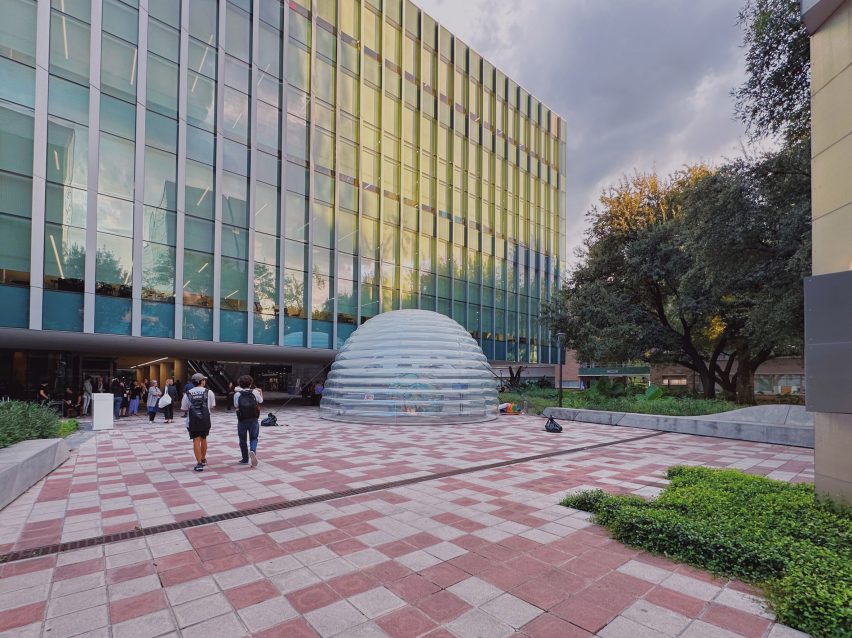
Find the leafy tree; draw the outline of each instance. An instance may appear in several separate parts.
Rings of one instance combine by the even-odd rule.
[[[758,366],[770,357],[801,352],[803,328],[803,299],[802,278],[810,274],[810,149],[808,143],[799,143],[753,161],[741,159],[730,163],[693,184],[682,193],[685,247],[695,256],[693,277],[718,310],[718,319],[731,355],[725,368],[715,363],[714,374],[721,385],[741,403],[754,403],[753,376]],[[735,359],[737,366],[734,373],[732,364]]]
[[[654,174],[638,174],[605,191],[600,202],[589,214],[590,224],[581,254],[583,261],[568,278],[560,291],[545,308],[543,319],[554,332],[565,332],[566,346],[575,349],[582,359],[607,362],[638,360],[678,363],[694,371],[701,380],[705,396],[711,399],[715,395],[714,364],[724,351],[725,335],[717,329],[715,303],[704,294],[699,283],[689,278],[695,267],[693,254],[684,248],[680,204],[676,194],[709,173],[709,168],[700,165],[691,167],[664,181]]]
[[[736,113],[747,126],[753,140],[767,135],[780,136],[788,143],[800,142],[810,136],[810,58],[809,39],[801,19],[799,0],[748,0],[738,16],[738,24],[744,28],[744,47],[746,51],[746,81],[733,92]]]

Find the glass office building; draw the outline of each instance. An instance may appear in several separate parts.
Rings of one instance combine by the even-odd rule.
[[[32,0],[2,0],[0,20],[0,337],[8,345],[66,344],[68,350],[85,350],[97,335],[132,336],[135,350],[161,354],[169,341],[204,343],[210,359],[223,358],[222,344],[242,344],[247,361],[256,353],[312,351],[330,356],[362,321],[386,310],[413,308],[436,310],[462,323],[491,360],[555,362],[555,346],[539,319],[541,304],[555,291],[565,244],[565,123],[556,114],[407,0]]]

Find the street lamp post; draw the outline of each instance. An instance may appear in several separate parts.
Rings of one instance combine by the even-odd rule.
[[[558,392],[558,405],[561,409],[563,405],[563,376],[562,353],[562,342],[565,336],[565,333],[560,332],[556,334],[558,354],[558,385],[559,383]]]

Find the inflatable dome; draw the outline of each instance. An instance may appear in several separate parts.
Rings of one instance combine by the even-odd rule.
[[[492,420],[498,416],[497,380],[478,344],[463,327],[453,320],[436,312],[421,310],[399,310],[380,314],[361,325],[342,346],[332,366],[322,394],[320,416],[326,419],[349,422],[411,424],[438,423],[470,423]]]

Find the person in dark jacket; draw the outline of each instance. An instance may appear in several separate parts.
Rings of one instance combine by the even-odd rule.
[[[171,402],[166,406],[163,409],[165,419],[165,423],[173,423],[173,412],[178,393],[173,378],[168,378],[163,392],[171,398]]]

